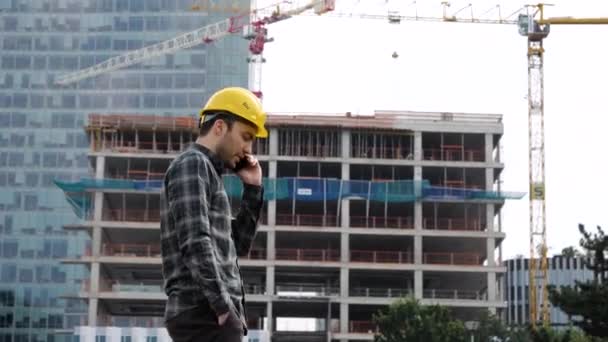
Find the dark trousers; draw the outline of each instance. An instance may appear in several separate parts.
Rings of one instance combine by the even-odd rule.
[[[166,326],[170,336],[174,342],[242,342],[244,333],[243,324],[233,311],[222,326],[219,325],[216,314],[210,309],[208,305],[202,305],[193,309],[185,311],[167,321]]]

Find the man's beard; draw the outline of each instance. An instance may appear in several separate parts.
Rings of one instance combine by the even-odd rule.
[[[230,140],[225,137],[218,143],[216,151],[217,151],[217,155],[223,163],[227,166],[228,166],[232,167],[231,162],[233,162],[234,154],[229,153],[229,149],[228,144],[230,144]]]

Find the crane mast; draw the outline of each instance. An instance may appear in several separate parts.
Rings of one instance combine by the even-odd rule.
[[[530,220],[529,233],[530,252],[529,265],[529,318],[533,328],[540,319],[546,327],[550,320],[549,314],[548,291],[547,242],[545,192],[545,152],[544,129],[544,83],[543,60],[544,54],[543,41],[549,33],[549,25],[541,25],[533,18],[539,11],[542,18],[543,4],[537,6],[536,14],[520,16],[520,34],[527,36],[528,49],[527,53],[528,61],[528,122],[529,144],[528,154],[529,166],[529,216]],[[538,313],[540,303],[540,318]]]

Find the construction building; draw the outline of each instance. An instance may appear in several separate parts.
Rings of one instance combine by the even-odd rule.
[[[502,314],[506,306],[501,291],[506,268],[502,265],[500,247],[505,237],[499,216],[506,199],[522,198],[523,194],[503,192],[500,187],[501,160],[499,143],[503,132],[502,116],[453,113],[377,112],[373,115],[268,115],[269,138],[257,140],[254,148],[263,168],[266,202],[257,235],[248,257],[240,261],[247,292],[249,329],[268,331],[274,341],[343,341],[372,340],[375,329],[371,315],[401,296],[412,296],[424,303],[450,306],[458,319],[475,320],[483,309]],[[65,229],[88,231],[92,237],[84,255],[64,262],[89,266],[90,278],[74,296],[89,301],[87,326],[148,327],[155,337],[162,324],[165,297],[162,288],[159,217],[159,195],[164,173],[171,160],[197,138],[197,120],[191,117],[163,117],[91,114],[86,129],[90,139],[90,163],[95,176],[75,182],[56,182],[83,221]],[[240,203],[241,183],[235,175],[227,174],[224,181],[235,211]],[[282,329],[280,322],[286,318],[314,318],[313,327]]]

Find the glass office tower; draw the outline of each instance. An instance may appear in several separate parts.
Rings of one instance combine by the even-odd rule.
[[[195,115],[211,93],[221,87],[230,85],[247,86],[247,41],[237,34],[215,42],[154,59],[141,64],[66,86],[57,86],[54,81],[58,75],[90,66],[116,55],[154,43],[220,20],[232,14],[221,5],[229,3],[231,9],[249,9],[249,0],[215,0],[214,12],[191,11],[194,0],[0,0],[0,342],[59,341],[68,337],[73,326],[86,324],[87,308],[84,302],[62,298],[66,294],[77,292],[88,275],[87,269],[60,263],[62,259],[82,255],[90,243],[88,234],[62,229],[77,220],[59,189],[54,185],[53,180],[76,180],[90,173],[87,158],[88,139],[82,128],[88,113],[143,113],[166,115]]]

